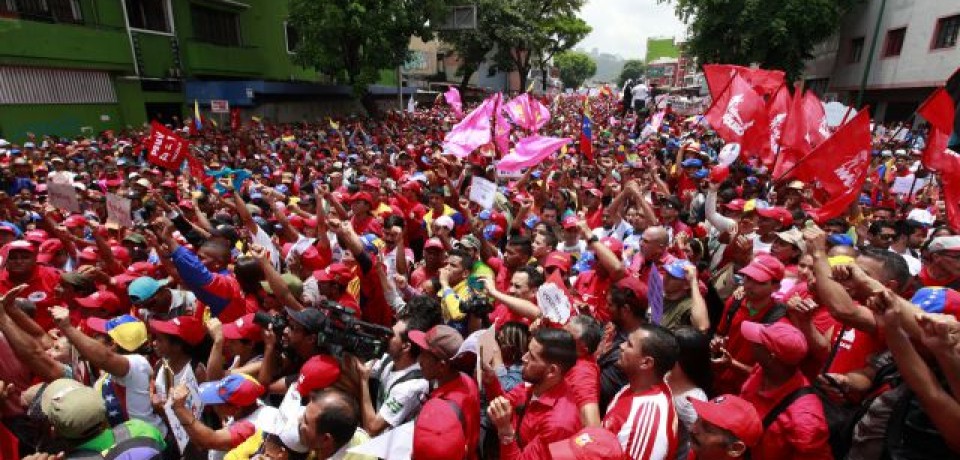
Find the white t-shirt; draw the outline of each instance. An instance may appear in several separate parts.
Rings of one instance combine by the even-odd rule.
[[[592,230],[592,234],[598,238],[601,239],[608,237],[613,237],[622,242],[626,239],[627,236],[631,235],[633,231],[633,227],[624,220],[621,220],[619,223],[609,230],[603,227],[599,227]]]
[[[169,429],[159,416],[155,413],[151,404],[149,392],[150,383],[153,375],[153,370],[147,359],[140,355],[132,354],[122,356],[129,361],[129,371],[124,377],[112,376],[113,383],[123,388],[115,388],[117,397],[123,397],[128,417],[142,420],[156,426],[165,437]],[[101,390],[104,378],[97,382],[96,389]],[[106,401],[108,408],[113,401]],[[113,398],[113,394],[106,397]]]
[[[576,244],[572,246],[567,246],[562,240],[557,246],[557,250],[569,253],[579,258],[584,252],[587,252],[587,243],[583,240],[577,240]]]
[[[697,414],[688,398],[692,398],[701,401],[708,401],[707,396],[703,390],[699,388],[693,388],[682,393],[673,395],[673,399],[678,418],[680,422],[678,429],[678,446],[676,460],[687,460],[690,450],[689,442],[690,438],[690,431],[697,418]]]
[[[379,415],[392,427],[396,427],[409,420],[411,414],[418,411],[429,390],[429,382],[423,378],[414,378],[395,384],[401,378],[409,373],[421,369],[418,363],[400,371],[393,372],[393,361],[384,355],[374,366],[371,373],[381,377],[380,387],[389,391],[378,411]]]

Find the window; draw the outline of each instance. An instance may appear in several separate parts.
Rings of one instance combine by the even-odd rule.
[[[131,28],[169,33],[171,30],[167,14],[166,0],[124,0],[126,4],[126,8],[129,24]]]
[[[0,0],[0,15],[16,17],[26,20],[62,23],[83,23],[82,14],[78,0]]]
[[[934,36],[933,49],[951,48],[956,45],[958,37],[958,32],[960,32],[960,15],[953,16],[939,19]]]
[[[860,62],[862,57],[864,46],[864,37],[859,37],[851,40],[851,42],[848,57],[848,63],[856,63]]]
[[[300,41],[300,37],[298,33],[294,27],[288,22],[284,22],[286,47],[287,52],[293,54],[298,46]]]
[[[0,104],[99,104],[116,103],[117,99],[111,76],[108,72],[22,67],[0,67]]]
[[[886,36],[883,57],[893,57],[898,56],[901,54],[906,32],[906,28],[900,28],[894,29],[888,31]]]
[[[241,46],[241,39],[238,15],[235,13],[193,5],[191,5],[191,10],[194,38],[199,41],[224,46]]]

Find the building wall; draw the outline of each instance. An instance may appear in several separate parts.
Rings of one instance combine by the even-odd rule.
[[[960,2],[941,0],[887,0],[880,23],[880,27],[864,92],[864,104],[870,105],[876,118],[882,121],[909,119],[919,104],[937,87],[943,84],[960,64],[960,45],[942,49],[932,49],[939,18],[960,14]],[[814,58],[806,62],[804,80],[824,93],[828,99],[835,97],[845,103],[855,103],[869,58],[870,47],[880,10],[882,0],[869,0],[851,10],[844,18],[837,34],[829,38],[814,49]],[[898,56],[884,56],[888,38],[888,32],[906,26],[902,49]],[[860,59],[852,63],[851,55],[854,41],[863,37],[863,47]]]

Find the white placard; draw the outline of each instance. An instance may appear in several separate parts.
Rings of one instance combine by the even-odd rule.
[[[229,113],[229,104],[228,100],[210,100],[211,108],[211,113]]]
[[[923,188],[927,183],[929,179],[916,179],[916,183],[914,185],[914,180],[915,176],[911,174],[907,176],[895,178],[894,183],[891,188],[892,193],[900,195],[905,195],[911,193],[911,186],[912,188],[912,193],[915,194]]]
[[[131,215],[131,200],[109,192],[106,197],[107,213],[107,221],[112,222],[122,227],[133,228],[134,224]]]
[[[47,184],[48,198],[49,203],[58,209],[65,210],[72,212],[80,212],[81,208],[76,191],[72,185],[48,182]]]
[[[562,289],[552,282],[548,282],[540,286],[537,292],[537,303],[546,318],[555,323],[560,324],[566,324],[571,315],[572,305],[569,299]]]
[[[172,400],[168,398],[168,391],[162,377],[158,375],[155,380],[156,386],[156,390],[159,396],[166,401],[163,407],[173,435],[177,443],[181,453],[183,453],[189,442],[190,438],[186,430],[178,420],[172,408]],[[186,400],[185,406],[190,409],[194,417],[198,418],[202,415],[203,407],[199,394],[199,385],[189,363],[186,369],[185,368],[176,384],[182,384],[187,386],[189,394]]]
[[[474,176],[471,183],[469,198],[472,201],[478,204],[485,209],[492,209],[494,204],[497,191],[496,184],[484,178],[478,176]]]

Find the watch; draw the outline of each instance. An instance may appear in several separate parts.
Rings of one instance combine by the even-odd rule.
[[[599,236],[593,235],[589,238],[588,243],[588,244],[592,244],[600,241]]]

